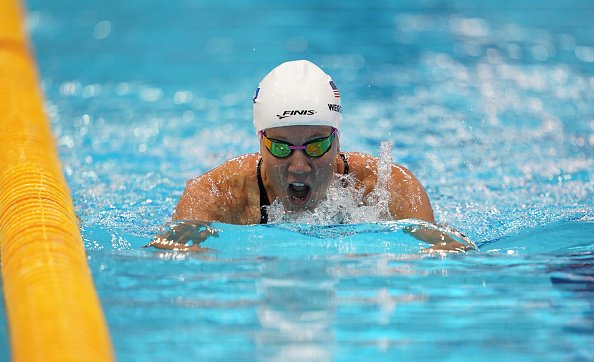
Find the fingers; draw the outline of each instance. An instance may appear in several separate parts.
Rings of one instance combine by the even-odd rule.
[[[198,246],[210,236],[218,236],[217,230],[211,227],[208,223],[197,221],[180,221],[169,225],[170,229],[162,234],[157,235],[155,239],[143,247],[153,247],[161,249],[180,251],[198,251],[203,249]]]
[[[166,238],[158,237],[157,238],[145,245],[144,248],[151,247],[156,247],[154,248],[173,250],[186,251],[187,248],[188,250],[188,246],[182,243],[180,243],[175,240],[170,239]]]
[[[421,252],[426,253],[464,253],[471,250],[474,250],[473,246],[469,245],[465,245],[456,241],[451,242],[447,242],[437,243],[427,248],[421,250]]]

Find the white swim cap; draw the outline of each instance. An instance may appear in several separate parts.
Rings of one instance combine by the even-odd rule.
[[[320,125],[333,127],[340,131],[342,119],[340,96],[338,89],[330,77],[316,65],[306,60],[298,60],[284,63],[275,68],[261,81],[253,99],[253,121],[256,132],[270,128],[277,127],[300,125]]]

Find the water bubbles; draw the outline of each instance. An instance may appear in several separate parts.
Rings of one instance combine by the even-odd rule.
[[[107,38],[110,35],[112,27],[110,21],[99,21],[94,27],[93,31],[93,35],[95,39],[100,40]]]
[[[111,242],[111,246],[113,250],[128,250],[132,249],[130,242],[122,237],[123,236],[118,236],[114,234],[112,234]]]
[[[60,85],[60,94],[65,96],[69,96],[76,95],[80,92],[81,86],[80,82],[76,81],[71,81],[69,82],[65,82]]]
[[[461,46],[458,46],[458,52],[468,56],[475,57],[479,57],[482,53],[482,45],[478,41],[472,40],[467,41],[463,42]]]
[[[430,61],[434,61],[437,66],[441,68],[448,69],[452,68],[454,62],[452,58],[449,54],[445,54],[441,53],[434,56],[434,60],[430,60]]]
[[[391,200],[391,196],[389,188],[389,183],[392,176],[392,158],[391,153],[392,149],[392,145],[391,141],[382,141],[380,145],[380,156],[377,165],[377,181],[374,190],[370,192],[365,201],[366,204],[373,205],[378,213],[378,219],[383,220],[390,219],[391,215],[389,211],[389,205]]]
[[[159,88],[151,87],[146,87],[142,89],[140,93],[140,97],[143,101],[148,102],[155,102],[161,99],[163,95],[163,91]]]
[[[89,98],[94,97],[100,95],[102,90],[102,86],[98,84],[90,84],[92,85],[87,85],[82,88],[82,94],[83,98]]]
[[[430,17],[425,15],[417,14],[402,13],[397,15],[394,20],[397,27],[399,31],[404,32],[414,32],[427,31],[431,29],[435,25],[435,21]]]
[[[530,97],[528,100],[528,108],[533,111],[535,112],[539,112],[543,110],[543,103],[541,100],[541,99],[534,97]]]
[[[572,51],[575,49],[576,45],[576,41],[573,35],[565,33],[564,34],[560,34],[558,37],[558,41],[562,50],[567,51]]]
[[[177,105],[191,103],[194,98],[193,92],[189,91],[177,91],[174,95],[173,102]]]
[[[181,118],[183,122],[190,122],[194,120],[195,116],[195,112],[194,112],[190,110],[183,112]]]
[[[60,146],[64,146],[70,149],[72,149],[73,148],[75,144],[74,140],[72,136],[68,135],[61,138],[59,144]]]
[[[128,94],[130,91],[130,84],[126,82],[120,82],[116,87],[116,94],[120,96],[122,96]]]
[[[53,120],[54,119],[58,116],[58,109],[57,105],[52,103],[53,102],[46,101],[44,104],[44,109],[49,118]]]
[[[485,37],[489,35],[489,28],[487,23],[484,19],[478,18],[467,18],[457,15],[459,16],[452,16],[450,19],[450,26],[453,32],[459,35],[469,37]]]
[[[575,57],[582,61],[590,63],[594,62],[594,47],[584,46],[576,46],[575,49]]]
[[[508,53],[509,58],[515,60],[519,60],[523,58],[523,51],[522,47],[516,44],[512,43],[506,45],[507,55]]]
[[[91,119],[90,115],[86,114],[84,114],[81,118],[82,124],[86,126],[90,124],[91,123]]]
[[[547,60],[552,55],[548,47],[542,44],[537,44],[533,46],[532,46],[530,50],[533,57],[537,60],[543,62]]]
[[[503,63],[503,58],[501,54],[498,49],[492,48],[488,48],[486,51],[485,57],[488,63],[495,64],[499,64]]]

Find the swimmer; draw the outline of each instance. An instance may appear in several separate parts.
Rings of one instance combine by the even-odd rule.
[[[146,246],[178,250],[199,250],[199,243],[216,232],[208,226],[209,222],[247,225],[268,223],[268,211],[271,201],[278,200],[287,212],[311,211],[323,201],[332,181],[343,175],[349,175],[357,188],[367,195],[373,191],[378,181],[378,158],[359,152],[343,152],[340,148],[340,136],[342,128],[342,110],[339,90],[329,75],[309,61],[301,60],[283,63],[274,69],[260,82],[253,99],[253,123],[260,142],[260,151],[229,160],[212,170],[188,182],[175,210],[173,220],[181,220],[172,229],[160,235]],[[424,188],[412,172],[400,165],[392,164],[387,185],[389,196],[389,213],[393,220],[414,219],[435,223],[433,210]],[[406,232],[433,245],[432,249],[464,249],[465,245],[431,228],[409,228]]]

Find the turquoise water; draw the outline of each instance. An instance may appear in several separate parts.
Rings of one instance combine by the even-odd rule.
[[[269,5],[264,2],[148,1],[29,1],[28,26],[38,62],[49,114],[82,227],[90,264],[119,361],[173,360],[460,360],[585,361],[594,359],[593,256],[594,232],[594,66],[593,5],[576,0],[553,4],[539,2],[405,1],[330,2],[314,1]],[[257,140],[251,127],[251,97],[259,80],[280,61],[309,58],[332,75],[341,91],[346,126],[341,136],[342,149],[378,154],[381,140],[393,141],[392,158],[412,170],[427,188],[439,222],[459,229],[479,245],[481,252],[443,257],[420,254],[421,244],[400,232],[401,224],[232,226],[217,224],[221,236],[207,241],[205,254],[178,254],[140,248],[168,222],[186,181],[236,155],[257,151]],[[4,313],[0,319],[0,360],[9,359]]]

